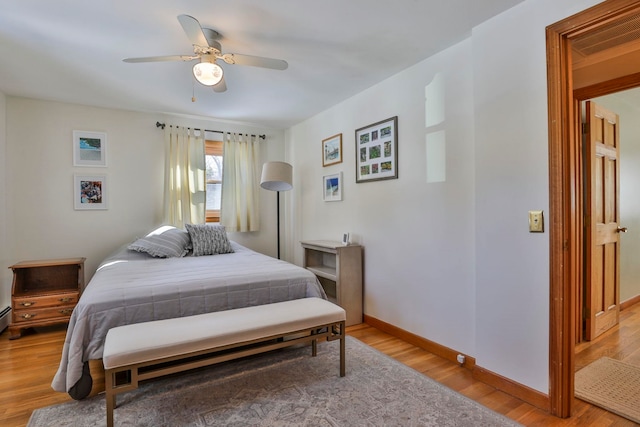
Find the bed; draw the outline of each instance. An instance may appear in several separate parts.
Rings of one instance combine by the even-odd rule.
[[[83,293],[71,316],[58,370],[52,382],[52,388],[57,391],[67,392],[75,399],[82,399],[89,394],[92,382],[88,367],[89,360],[102,358],[103,344],[107,331],[111,328],[127,324],[193,315],[309,297],[327,298],[315,275],[304,268],[260,254],[229,240],[228,252],[209,255],[199,253],[194,241],[194,247],[189,241],[181,255],[162,258],[129,249],[131,245],[125,245],[101,263]]]

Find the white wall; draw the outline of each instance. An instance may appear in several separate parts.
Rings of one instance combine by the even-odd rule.
[[[476,27],[473,32],[476,139],[476,213],[477,317],[476,321],[477,361],[479,365],[543,392],[548,392],[549,296],[549,235],[528,233],[528,211],[542,209],[548,217],[548,132],[545,27],[593,5],[595,1],[529,0]],[[547,216],[544,227],[548,230],[549,220]]]
[[[294,163],[294,188],[290,203],[292,218],[289,232],[296,250],[296,262],[302,263],[298,240],[338,238],[343,231],[350,231],[365,248],[365,313],[371,316],[475,357],[478,365],[544,393],[548,393],[549,319],[549,235],[528,233],[528,210],[543,210],[548,217],[548,144],[545,27],[597,3],[593,1],[528,0],[475,28],[468,39],[298,125],[287,133],[287,154]],[[399,180],[355,184],[354,129],[397,115],[399,119]],[[427,184],[425,138],[429,132],[444,130],[446,137],[446,181]],[[425,125],[425,86],[438,74],[444,83],[445,122],[428,129]],[[344,163],[326,168],[321,167],[320,140],[343,132]],[[321,176],[340,171],[344,173],[344,201],[322,203]]]
[[[9,264],[22,260],[81,256],[86,257],[86,279],[89,280],[101,260],[116,248],[146,233],[162,221],[164,155],[163,150],[164,132],[154,126],[156,121],[209,129],[268,134],[263,151],[263,156],[282,156],[284,143],[284,131],[268,131],[243,125],[91,107],[12,97],[7,97],[6,108],[6,208],[0,212],[0,233],[3,222],[7,224],[8,242],[7,253],[0,270],[4,272]],[[73,174],[100,174],[107,173],[109,208],[104,211],[76,211],[72,205]],[[107,133],[107,168],[74,167],[72,160],[72,130],[102,131]],[[267,226],[275,221],[275,202],[268,197],[272,193],[262,195],[265,230],[248,235],[234,234],[236,240],[254,249],[268,252],[276,232]]]
[[[474,330],[475,306],[474,273],[474,160],[471,43],[466,41],[431,58],[291,129],[288,142],[294,166],[295,227],[293,233],[295,242],[311,239],[340,239],[342,231],[350,232],[353,240],[364,245],[365,263],[365,312],[374,317],[467,354],[475,354]],[[399,117],[398,179],[355,184],[355,129],[395,116]],[[446,178],[445,182],[427,183],[426,137],[434,131],[444,131],[446,135]],[[439,107],[444,109],[444,122],[427,127],[425,116],[441,115],[439,108],[425,112],[425,87],[435,79],[446,95]],[[321,140],[337,133],[343,134],[343,163],[322,168]],[[322,176],[343,171],[343,202],[322,202]],[[298,243],[296,262],[301,263],[302,253]]]
[[[640,295],[640,199],[637,195],[640,187],[640,122],[638,118],[640,114],[640,106],[637,102],[638,89],[634,89],[635,95],[631,96],[627,93],[613,94],[593,100],[606,108],[618,113],[620,120],[620,225],[628,228],[627,234],[621,234],[620,291],[620,301],[622,302]]]
[[[12,276],[9,270],[3,267],[9,265],[9,244],[8,240],[6,215],[7,205],[6,188],[7,184],[6,161],[7,158],[6,153],[6,97],[4,93],[0,92],[0,311],[10,305],[11,285]]]
[[[548,215],[548,196],[546,80],[545,24],[550,23],[543,19],[535,6],[545,2],[530,1],[499,16],[473,30],[476,157],[476,312],[477,363],[481,366],[543,392],[548,392],[549,248],[549,235],[528,233],[528,210],[542,210]],[[519,36],[507,36],[515,30]]]

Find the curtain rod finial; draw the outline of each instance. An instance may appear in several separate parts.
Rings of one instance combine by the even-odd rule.
[[[160,123],[159,121],[157,122],[156,123],[156,127],[161,127],[159,128],[163,129],[165,128],[165,124],[164,123]]]

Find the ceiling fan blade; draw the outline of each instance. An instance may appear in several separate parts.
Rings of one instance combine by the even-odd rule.
[[[227,89],[226,83],[224,77],[224,75],[220,82],[213,86],[213,91],[219,93],[225,92]]]
[[[201,26],[197,20],[193,17],[189,15],[183,14],[178,16],[178,19],[186,34],[189,39],[193,45],[204,47],[208,47],[209,45]]]
[[[288,64],[286,61],[277,59],[254,56],[248,55],[227,53],[227,54],[222,55],[222,59],[229,64],[245,65],[280,70],[284,70],[288,68]]]
[[[172,55],[170,56],[161,56],[147,57],[129,58],[123,59],[124,62],[131,63],[156,62],[169,61],[190,61],[199,58],[199,56],[189,55]]]

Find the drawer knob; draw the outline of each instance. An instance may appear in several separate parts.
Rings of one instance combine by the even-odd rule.
[[[71,314],[73,310],[71,309],[62,309],[58,311],[60,312],[58,313],[60,313],[64,315],[69,315]]]
[[[68,297],[62,297],[64,298],[60,298],[59,301],[63,303],[68,303],[72,301],[72,298]]]
[[[24,314],[23,314],[20,316],[24,319],[30,319],[36,316],[36,314],[26,313]]]
[[[20,305],[24,307],[29,307],[35,304],[34,302],[21,302]]]

